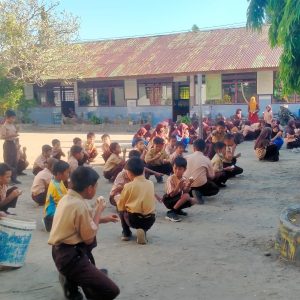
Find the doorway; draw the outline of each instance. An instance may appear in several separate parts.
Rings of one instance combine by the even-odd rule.
[[[175,122],[182,117],[190,114],[190,87],[188,83],[173,82],[173,121]]]
[[[62,115],[66,117],[72,118],[76,115],[75,108],[75,100],[74,87],[72,86],[61,86],[59,89],[60,97],[61,101],[61,105]]]

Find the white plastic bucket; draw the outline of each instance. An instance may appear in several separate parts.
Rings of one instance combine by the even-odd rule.
[[[6,218],[2,218],[0,221],[0,266],[9,267],[16,267],[14,268],[22,267],[24,264],[26,256],[31,239],[32,235],[32,231],[36,229],[36,222],[31,220],[25,220]]]

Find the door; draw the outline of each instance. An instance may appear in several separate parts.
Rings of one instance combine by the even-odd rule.
[[[76,115],[75,108],[75,97],[74,90],[73,86],[64,86],[59,88],[61,103],[62,114],[66,117],[70,117],[71,118],[75,116]]]
[[[184,84],[180,83],[173,83],[173,121],[175,122],[183,116],[189,115],[190,111],[190,89],[189,85]]]

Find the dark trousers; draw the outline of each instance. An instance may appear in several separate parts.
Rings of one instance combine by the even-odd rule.
[[[82,287],[85,296],[89,299],[110,300],[114,299],[119,295],[120,291],[117,285],[95,266],[95,261],[91,251],[96,245],[96,240],[95,243],[91,245],[86,245],[82,243],[76,245],[72,245],[60,244],[62,245],[52,247],[52,257],[59,272],[66,277],[70,290],[77,290],[78,286]]]
[[[216,185],[225,184],[226,182],[229,178],[229,176],[228,176],[226,171],[224,171],[216,173],[216,175],[213,181]]]
[[[44,217],[44,221],[45,227],[47,232],[50,232],[52,228],[53,220],[54,216],[46,216]]]
[[[162,200],[164,204],[166,207],[167,208],[175,212],[176,213],[186,208],[188,208],[192,206],[191,201],[188,200],[177,209],[175,211],[174,207],[178,201],[179,201],[182,196],[182,194],[180,193],[172,197],[167,194],[164,195]]]
[[[202,186],[198,187],[192,187],[191,190],[196,190],[200,191],[203,196],[213,196],[219,193],[219,187],[212,181],[207,181],[207,183]]]
[[[17,156],[17,150],[16,145],[14,141],[5,141],[3,145],[3,155],[4,163],[6,163],[12,170],[12,179],[13,181],[16,180],[17,176],[17,163],[18,165]]]
[[[121,163],[115,167],[111,170],[109,171],[105,171],[103,174],[105,178],[112,182],[114,181],[117,176],[123,169],[125,164],[123,163]]]
[[[33,194],[32,197],[32,198],[38,205],[43,206],[45,204],[47,193],[47,191],[44,192],[34,196]]]
[[[243,169],[237,166],[232,164],[233,163],[223,163],[223,167],[225,168],[226,167],[231,166],[233,165],[234,167],[235,168],[230,171],[225,171],[229,179],[230,178],[235,177],[235,176],[243,173]]]
[[[287,145],[287,149],[291,149],[300,147],[300,140],[299,138],[297,139],[296,140],[292,142],[288,142]]]
[[[167,175],[170,175],[172,172],[172,165],[169,163],[165,163],[167,164],[164,164],[156,166],[149,164],[146,165],[146,167],[153,171]],[[146,178],[149,178],[151,174],[150,175],[147,171],[146,173]],[[155,176],[157,180],[158,179],[159,181],[159,177]]]
[[[119,214],[124,235],[129,236],[131,235],[130,227],[133,228],[138,229],[142,229],[146,232],[152,227],[155,222],[155,214],[144,215],[137,213],[132,213],[125,211],[123,212],[119,212]]]
[[[276,145],[274,144],[270,144],[272,145],[267,146],[266,150],[266,154],[263,160],[270,161],[278,161],[279,159],[279,151]]]
[[[15,208],[17,203],[18,197],[14,197],[16,198],[13,198],[10,202],[3,206],[0,206],[0,211],[4,211],[4,212],[8,210],[10,208]],[[6,194],[6,197],[8,197],[14,190],[19,189],[17,187],[13,187],[9,189],[8,190]]]

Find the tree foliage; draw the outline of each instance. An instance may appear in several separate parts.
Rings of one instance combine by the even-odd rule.
[[[0,0],[0,62],[7,77],[17,82],[28,83],[33,83],[41,85],[48,79],[60,79],[63,81],[73,80],[84,76],[85,68],[89,55],[77,41],[78,37],[79,22],[77,18],[66,12],[59,12],[57,8],[58,3],[44,0]]]
[[[296,93],[300,94],[300,0],[250,0],[247,15],[247,26],[255,30],[260,30],[262,26],[267,23],[270,25],[269,30],[269,40],[272,47],[280,47],[283,49],[279,69],[279,75],[282,82],[285,94]]]
[[[196,32],[200,31],[200,28],[195,24],[194,24],[191,29],[193,31],[191,32]]]

